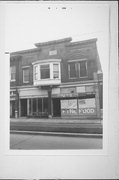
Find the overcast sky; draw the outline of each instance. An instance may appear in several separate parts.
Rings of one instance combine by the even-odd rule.
[[[56,40],[61,38],[72,37],[73,41],[78,41],[93,38],[98,38],[98,42],[97,42],[99,54],[102,64],[105,64],[105,60],[108,56],[109,24],[109,8],[108,1],[105,5],[101,2],[97,4],[92,2],[91,4],[87,3],[57,3],[59,4],[53,3],[29,3],[24,2],[24,3],[6,3],[5,24],[5,48],[7,52],[10,52],[33,48],[35,43],[43,42],[51,40]]]

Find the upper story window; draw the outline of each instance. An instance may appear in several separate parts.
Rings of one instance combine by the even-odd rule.
[[[53,79],[55,79],[59,78],[59,64],[53,64]]]
[[[37,80],[38,80],[38,66],[34,66],[34,79]]]
[[[70,63],[68,67],[69,71],[69,78],[76,78],[77,74],[76,76],[76,63]]]
[[[10,69],[10,81],[16,81],[16,66],[11,66]]]
[[[60,84],[61,82],[61,72],[60,65],[61,59],[48,59],[44,60],[40,60],[31,64],[33,64],[33,75],[34,75],[33,77],[34,85],[45,85]]]
[[[23,83],[28,83],[29,81],[29,68],[24,68],[23,71]]]
[[[49,79],[50,77],[50,65],[48,64],[44,64],[46,65],[40,65],[40,78],[43,79]]]
[[[78,64],[79,66],[78,65],[79,69],[79,77],[86,77],[87,75],[87,62],[85,61],[83,61]]]
[[[87,61],[79,61],[81,62],[77,61],[72,62],[74,61],[70,62],[68,65],[69,77],[71,79],[80,77],[78,78],[82,78],[87,77],[88,74],[87,69]]]

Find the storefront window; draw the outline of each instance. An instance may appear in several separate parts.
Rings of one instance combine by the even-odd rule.
[[[84,98],[82,99],[78,99],[79,114],[80,115],[95,115],[96,113],[96,105],[95,98],[85,98],[87,99]]]
[[[65,100],[61,100],[61,114],[64,115],[77,115],[77,99],[63,99]]]
[[[38,99],[38,112],[42,112],[42,99]]]
[[[43,101],[43,112],[47,113],[48,111],[48,98],[44,98]]]
[[[36,113],[37,111],[36,105],[37,107],[36,103],[36,99],[33,99],[33,113]]]

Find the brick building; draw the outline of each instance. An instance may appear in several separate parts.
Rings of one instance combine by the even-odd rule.
[[[97,49],[96,43],[97,39],[93,39],[82,41],[72,42],[72,38],[66,38],[57,40],[35,44],[36,48],[22,51],[14,52],[10,54],[10,117],[46,117],[77,118],[101,118],[103,105],[102,100],[102,90],[103,80],[101,66]]]

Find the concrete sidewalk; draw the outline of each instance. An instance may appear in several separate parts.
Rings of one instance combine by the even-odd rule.
[[[98,134],[102,134],[102,125],[100,120],[89,120],[67,119],[38,119],[20,118],[18,119],[11,119],[10,122],[10,130],[13,131],[19,131],[26,132],[24,131],[37,132],[47,132],[52,133],[50,132],[57,133],[79,133]]]
[[[55,123],[80,123],[95,124],[102,124],[102,119],[83,119],[73,118],[75,119],[71,118],[73,119],[63,118],[51,118],[53,119],[49,118],[40,118],[42,119],[38,118],[29,118],[25,117],[23,118],[10,118],[10,121],[13,122],[40,122]]]

